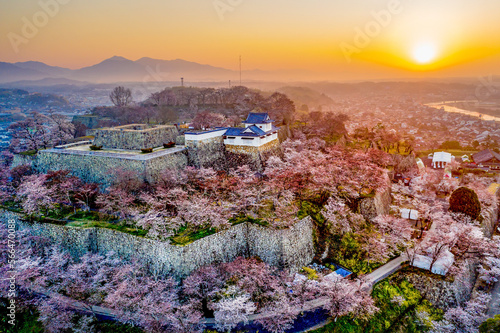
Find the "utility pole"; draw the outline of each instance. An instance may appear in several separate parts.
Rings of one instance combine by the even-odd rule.
[[[239,62],[240,76],[240,86],[242,86],[242,59],[240,54],[239,58]]]
[[[184,79],[185,78],[181,77],[181,86],[184,87]]]

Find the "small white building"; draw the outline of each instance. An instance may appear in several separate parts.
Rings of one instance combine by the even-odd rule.
[[[278,132],[279,128],[273,125],[273,121],[267,113],[250,113],[245,121],[242,122],[245,127],[225,127],[203,130],[187,131],[185,134],[185,144],[187,148],[192,148],[212,143],[223,143],[226,150],[234,153],[255,154],[271,150],[279,146]]]
[[[245,127],[228,128],[224,135],[224,144],[227,146],[243,146],[260,147],[268,143],[278,139],[278,128],[273,125],[273,122],[267,113],[250,113],[247,118],[243,123]]]
[[[437,152],[433,154],[432,163],[432,167],[435,169],[443,169],[450,163],[454,160],[454,156],[450,153],[444,152]]]
[[[419,212],[416,210],[412,209],[402,208],[401,211],[401,218],[402,218],[415,221],[419,219]]]

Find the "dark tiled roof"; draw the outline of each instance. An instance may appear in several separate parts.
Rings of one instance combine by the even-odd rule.
[[[268,114],[269,113],[249,113],[249,114],[247,118],[243,123],[250,124],[257,124],[270,123],[275,121],[271,120]]]
[[[229,128],[225,133],[226,136],[251,136],[255,137],[265,135],[266,133],[261,129],[254,125],[246,128]]]
[[[497,153],[489,149],[487,149],[477,153],[472,156],[475,163],[484,163],[489,161],[494,158],[495,158],[500,161],[500,154]]]

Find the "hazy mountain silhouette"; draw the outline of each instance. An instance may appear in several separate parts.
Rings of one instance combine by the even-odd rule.
[[[232,80],[236,85],[239,81],[239,71],[179,59],[171,60],[164,60],[145,57],[134,61],[117,55],[94,65],[75,70],[54,66],[50,66],[41,62],[33,61],[12,63],[0,62],[0,83],[8,83],[27,80],[41,80],[47,78],[61,78],[79,81],[95,83],[142,82],[180,82],[180,77],[184,78],[186,83],[195,82],[208,82]],[[386,79],[399,80],[404,78],[419,79],[425,79],[443,77],[454,77],[454,71],[459,70],[472,76],[482,73],[480,65],[484,67],[485,63],[498,65],[500,57],[492,57],[482,62],[478,61],[442,69],[429,73],[408,72],[407,70],[379,65],[342,67],[335,72],[322,71],[318,72],[296,69],[267,71],[256,69],[243,71],[243,79],[248,84],[252,81],[298,81],[325,80],[329,81],[352,80],[365,80],[379,77],[383,74]]]
[[[44,63],[36,61],[29,61],[25,62],[19,62],[12,64],[18,67],[35,71],[42,73],[51,77],[65,77],[71,75],[72,71],[73,70],[65,68],[54,66],[49,66]]]
[[[0,83],[4,83],[29,80],[39,80],[47,78],[61,78],[79,81],[86,81],[94,83],[171,81],[179,81],[181,77],[185,77],[188,81],[196,81],[229,80],[238,78],[238,72],[222,68],[197,63],[179,59],[173,60],[168,60],[154,59],[145,57],[135,61],[130,60],[123,57],[115,56],[94,65],[75,70],[54,66],[50,66],[41,62],[33,61],[13,63],[0,62]]]
[[[23,80],[32,80],[41,79],[47,76],[47,74],[36,70],[24,68],[15,65],[10,63],[0,62],[0,83],[10,82],[14,81]]]

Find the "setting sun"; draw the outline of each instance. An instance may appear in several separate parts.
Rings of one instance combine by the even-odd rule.
[[[436,47],[433,44],[429,43],[422,43],[417,45],[413,48],[412,55],[415,61],[416,61],[420,64],[428,64],[431,62],[436,59],[437,53]]]

